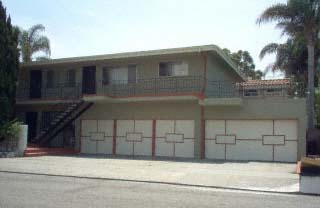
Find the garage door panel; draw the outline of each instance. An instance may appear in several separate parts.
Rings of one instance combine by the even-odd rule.
[[[91,132],[97,132],[97,128],[98,128],[97,124],[97,120],[82,120],[81,123],[81,136],[90,136]]]
[[[271,135],[273,132],[273,121],[271,120],[227,120],[226,125],[227,123],[226,128],[227,134],[236,134],[238,139],[254,139],[252,140],[258,139],[262,139],[262,135]]]
[[[129,132],[131,133],[134,132],[134,120],[118,120],[117,123],[117,136],[122,137],[126,137],[128,131]]]
[[[116,154],[127,155],[141,155],[152,156],[152,120],[117,120],[117,127]]]
[[[149,156],[153,155],[152,154],[152,139],[150,138],[145,138],[141,141],[143,142],[135,142],[134,145],[134,155]]]
[[[275,120],[274,123],[274,128],[275,134],[280,135],[285,135],[287,141],[288,140],[297,140],[298,135],[297,134],[297,125],[298,125],[296,120]]]
[[[162,156],[173,157],[174,155],[174,147],[172,143],[167,143],[164,138],[156,138],[156,156]]]
[[[194,127],[195,125],[194,120],[157,120],[156,123],[156,156],[180,157],[186,157],[190,158],[194,157]]]
[[[105,136],[112,137],[113,135],[113,131],[114,121],[112,120],[98,120],[98,124],[96,125],[98,125],[97,130],[98,128],[98,132],[103,132]]]
[[[166,134],[169,133],[174,133],[174,120],[157,120],[156,125],[156,137],[166,137]]]
[[[266,146],[262,145],[261,141],[242,141],[238,140],[236,145],[227,145],[226,150],[226,159],[229,160],[250,160],[267,161],[271,161],[273,160],[272,151],[272,146]]]
[[[297,124],[297,120],[207,120],[206,123],[205,146],[206,144],[205,151],[206,158],[216,159],[237,160],[249,160],[272,161],[295,162],[297,159],[297,131],[298,133]]]
[[[128,142],[126,141],[126,137],[117,137],[116,150],[116,154],[121,155],[133,155],[133,144],[132,142]]]
[[[286,141],[286,145],[284,146],[274,146],[274,159],[275,161],[288,162],[296,162],[297,160],[297,142],[295,141]]]
[[[194,140],[192,139],[186,139],[185,138],[184,143],[176,143],[175,146],[175,155],[176,157],[193,158],[194,156]]]
[[[206,120],[205,125],[206,125],[205,132],[205,138],[207,138],[214,139],[216,135],[226,134],[225,133],[225,120]]]
[[[142,134],[142,136],[145,137],[151,138],[152,136],[152,120],[136,120],[135,123],[135,132],[143,133]]]
[[[113,140],[112,136],[107,138],[106,137],[104,141],[97,141],[97,153],[100,154],[112,154]]]
[[[206,158],[211,159],[225,159],[225,145],[223,144],[216,144],[215,140],[206,140],[205,147],[205,154]]]
[[[88,154],[96,154],[97,152],[97,145],[95,141],[91,141],[90,138],[86,137],[82,137],[81,140],[81,153]]]
[[[175,129],[175,133],[179,134],[183,134],[184,136],[184,138],[194,138],[194,121],[192,120],[176,120]]]

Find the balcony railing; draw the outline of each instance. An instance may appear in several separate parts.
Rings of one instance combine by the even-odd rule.
[[[114,98],[125,97],[154,96],[194,95],[195,94],[201,94],[205,83],[205,96],[210,98],[231,98],[235,97],[248,98],[279,97],[304,97],[306,94],[306,89],[303,83],[290,82],[290,81],[278,84],[250,84],[246,82],[218,81],[214,81],[206,80],[202,77],[198,76],[178,76],[176,77],[163,77],[147,79],[139,79],[134,82],[126,80],[114,81],[107,83],[101,80],[96,83],[94,95],[100,95]],[[39,90],[40,96],[39,98],[30,98],[30,83],[19,83],[17,90],[17,100],[22,101],[36,99],[36,100],[55,99],[67,99],[80,98],[82,95],[82,86],[80,82],[73,85],[62,83],[58,84],[53,87],[43,87]]]
[[[218,81],[208,81],[207,83],[206,96],[211,97],[220,98],[239,97],[248,98],[253,97],[251,98],[274,97],[306,97],[306,88],[304,83],[298,82],[294,82],[290,81],[282,83],[276,84],[263,84],[263,82],[256,84],[251,84],[247,82]]]
[[[123,81],[113,81],[110,83],[105,83],[102,81],[100,82],[102,87],[99,93],[106,96],[115,97],[138,96],[144,96],[167,95],[189,94],[196,93],[200,93],[202,88],[203,82],[203,78],[198,76],[186,76],[184,77],[165,77],[149,79],[140,79],[135,82],[128,82],[127,80]]]
[[[36,100],[41,100],[62,99],[72,99],[79,98],[81,95],[81,84],[77,83],[72,84],[68,83],[58,83],[51,87],[43,86],[39,86],[39,88],[35,89],[36,92],[31,93],[30,88],[30,82],[20,81],[19,82],[17,89],[17,93],[16,95],[17,101]]]

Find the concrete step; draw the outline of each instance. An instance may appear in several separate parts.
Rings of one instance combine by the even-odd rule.
[[[54,155],[64,155],[77,154],[78,152],[72,148],[50,148],[32,147],[28,147],[24,152],[24,156],[27,157],[39,156]]]

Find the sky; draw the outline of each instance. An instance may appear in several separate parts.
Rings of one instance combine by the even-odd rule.
[[[285,0],[167,0],[1,0],[12,18],[12,23],[26,29],[36,24],[43,24],[46,28],[45,35],[50,39],[51,49],[51,58],[58,58],[104,54],[135,51],[214,44],[222,48],[227,48],[233,52],[240,50],[248,50],[253,58],[257,69],[263,70],[274,60],[274,56],[269,56],[262,60],[259,59],[259,51],[267,44],[273,42],[282,43],[286,39],[280,36],[280,32],[274,28],[274,24],[257,25],[256,20],[265,8],[276,3],[287,2]],[[268,73],[266,78],[276,78],[282,76],[277,73]]]

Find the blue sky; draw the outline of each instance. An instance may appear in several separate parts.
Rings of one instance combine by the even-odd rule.
[[[260,61],[258,55],[262,47],[271,42],[283,42],[285,38],[280,38],[280,32],[274,29],[274,24],[258,26],[255,21],[265,8],[277,2],[285,2],[286,0],[194,0],[27,0],[3,0],[4,5],[11,16],[13,24],[26,28],[39,23],[43,24],[46,28],[46,34],[51,42],[52,58],[58,58],[122,52],[198,45],[209,44],[215,44],[222,48],[226,47],[235,52],[240,49],[249,51],[253,57],[258,69],[263,69],[274,60],[272,56]],[[277,76],[269,73],[268,77]]]

